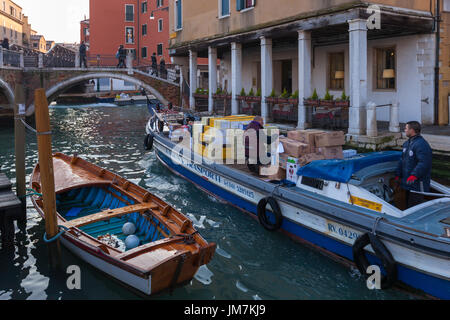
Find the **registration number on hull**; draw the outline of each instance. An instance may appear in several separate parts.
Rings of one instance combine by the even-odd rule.
[[[350,228],[332,221],[327,220],[327,234],[349,243],[353,244],[355,240],[359,237],[360,233]]]

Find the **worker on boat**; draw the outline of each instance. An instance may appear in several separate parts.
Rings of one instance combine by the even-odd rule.
[[[264,129],[264,120],[261,116],[256,116],[252,122],[251,121],[244,133],[250,133],[247,135],[245,135],[245,156],[248,168],[251,172],[259,174],[259,168],[261,164],[259,156],[259,148],[260,130]],[[252,136],[251,130],[254,130],[256,133],[256,141],[250,141],[250,137]],[[256,159],[254,159],[253,154],[249,151],[252,149],[256,149]]]
[[[402,158],[399,162],[397,172],[396,181],[400,182],[400,186],[406,191],[406,208],[410,208],[425,202],[424,195],[422,193],[430,191],[432,161],[432,150],[429,144],[421,135],[421,126],[419,122],[415,121],[411,121],[406,124],[405,133],[408,139],[408,141],[404,143]]]

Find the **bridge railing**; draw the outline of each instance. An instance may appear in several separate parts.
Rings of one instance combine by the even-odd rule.
[[[3,66],[17,67],[21,67],[21,56],[23,56],[23,53],[16,51],[9,50],[2,48],[1,47],[0,54],[0,65]]]
[[[88,55],[85,62],[78,54],[75,62],[76,67],[99,68],[127,68],[131,66],[133,69],[138,70],[151,75],[174,82],[179,83],[180,79],[180,71],[178,66],[170,64],[162,65],[161,64],[154,66],[150,62],[144,61],[140,61],[138,65],[137,61],[131,56],[129,54],[121,64],[119,60],[115,55]],[[86,62],[87,66],[84,66]]]

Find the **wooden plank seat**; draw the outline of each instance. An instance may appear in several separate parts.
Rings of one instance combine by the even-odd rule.
[[[142,203],[140,204],[132,205],[112,210],[105,210],[101,212],[76,219],[62,223],[64,224],[62,225],[70,229],[72,228],[76,228],[88,225],[96,222],[108,220],[113,218],[123,216],[135,212],[142,212],[151,209],[157,209],[158,205],[154,203]]]

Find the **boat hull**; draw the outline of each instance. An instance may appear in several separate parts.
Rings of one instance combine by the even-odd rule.
[[[298,205],[278,199],[279,205],[283,215],[283,220],[280,231],[294,239],[308,244],[343,262],[353,264],[352,246],[357,237],[366,231],[344,223],[340,221],[327,219],[319,212],[309,212],[304,210]],[[185,159],[175,162],[170,155],[170,145],[164,143],[165,138],[155,139],[155,149],[158,159],[173,172],[191,182],[204,191],[220,199],[257,218],[257,204],[260,199],[272,195],[268,192],[262,192],[247,185],[241,184],[231,177],[223,175],[217,172],[213,172],[205,166]],[[450,277],[445,276],[446,268],[450,266],[449,259],[435,257],[422,252],[417,252],[394,243],[384,242],[393,255],[398,264],[398,279],[409,286],[432,296],[444,299],[450,299]],[[370,263],[380,263],[373,253],[373,249],[369,248],[368,258]],[[421,261],[416,268],[406,261]],[[426,271],[421,270],[422,266]]]

